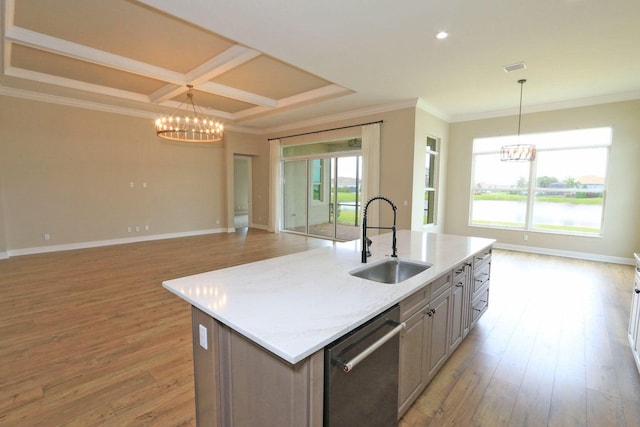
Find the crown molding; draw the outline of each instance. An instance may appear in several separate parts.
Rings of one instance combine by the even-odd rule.
[[[310,120],[300,121],[295,123],[269,128],[261,132],[263,135],[279,133],[286,131],[325,124],[343,120],[356,119],[364,116],[378,114],[408,108],[416,108],[416,98],[395,103],[378,105],[336,114],[329,115]]]
[[[128,116],[154,120],[158,117],[158,113],[147,111],[115,106],[94,102],[86,101],[60,96],[25,90],[7,87],[0,85],[0,95],[8,96],[18,98],[41,102],[86,109]],[[259,134],[263,133],[252,128],[229,124],[225,124],[225,128],[232,131],[241,132],[252,134]]]
[[[87,109],[130,116],[153,119],[157,117],[157,114],[151,112],[122,107],[108,105],[101,103],[86,101],[60,96],[25,90],[12,88],[4,86],[0,86],[0,95],[8,96],[42,102]]]
[[[432,105],[423,99],[418,97],[416,104],[416,108],[417,108],[427,113],[432,115],[437,118],[446,122],[451,122],[452,118],[451,116],[443,112]]]
[[[523,114],[541,112],[552,111],[612,103],[636,100],[640,100],[640,90],[630,92],[606,95],[595,97],[583,98],[565,101],[523,107]],[[451,123],[495,118],[518,115],[518,108],[510,108],[510,109],[490,111],[488,112],[457,115],[452,117]]]

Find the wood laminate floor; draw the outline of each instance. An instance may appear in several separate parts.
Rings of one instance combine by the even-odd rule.
[[[0,262],[0,426],[195,426],[190,306],[161,287],[161,281],[331,244],[326,241],[285,234],[274,234],[252,229],[247,232],[201,236],[11,258]],[[633,267],[495,250],[493,258],[490,309],[401,421],[400,426],[472,425],[545,426],[640,426],[640,379],[628,347],[626,333],[633,280]]]

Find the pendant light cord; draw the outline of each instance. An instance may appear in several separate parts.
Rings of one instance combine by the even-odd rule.
[[[518,128],[518,140],[520,135],[521,129],[521,124],[522,106],[523,90],[523,86],[526,81],[526,79],[520,79],[522,80],[518,80],[518,82],[521,86],[520,99],[519,111]]]

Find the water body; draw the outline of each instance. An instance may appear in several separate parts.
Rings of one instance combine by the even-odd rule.
[[[602,212],[602,205],[590,205],[566,203],[535,202],[533,216],[533,225],[540,226],[548,225],[553,226],[582,227],[600,229]],[[498,201],[482,200],[473,202],[473,221],[486,221],[500,223],[515,223],[524,224],[526,217],[526,201]]]

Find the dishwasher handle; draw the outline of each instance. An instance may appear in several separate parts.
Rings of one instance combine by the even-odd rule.
[[[393,329],[379,339],[360,353],[347,362],[336,360],[342,369],[345,373],[349,373],[354,368],[363,360],[376,350],[383,345],[392,338],[406,328],[406,322],[399,323],[391,320],[388,322],[396,325]]]

